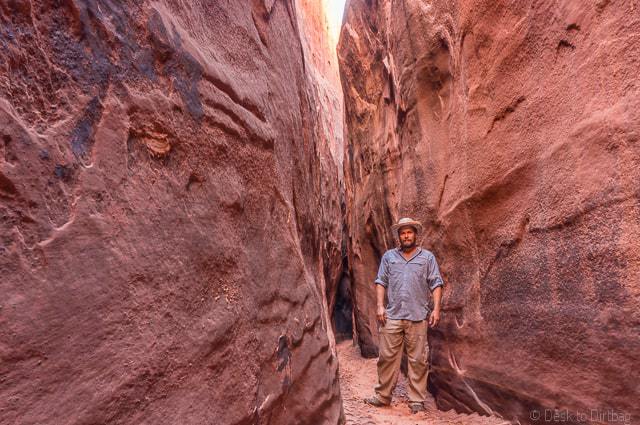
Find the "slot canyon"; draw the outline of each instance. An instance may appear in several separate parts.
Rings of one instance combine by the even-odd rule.
[[[640,419],[640,4],[635,0],[345,0],[0,0],[0,424],[459,424],[638,424]],[[413,416],[406,406],[406,381],[401,375],[392,407],[365,406],[361,398],[373,394],[379,350],[375,281],[382,255],[398,243],[391,227],[400,217],[413,217],[425,225],[420,244],[435,254],[445,283],[440,324],[428,330],[429,362],[427,411]]]

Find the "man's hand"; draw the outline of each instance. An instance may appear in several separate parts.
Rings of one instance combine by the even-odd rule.
[[[441,306],[442,294],[443,289],[442,286],[438,286],[433,290],[434,308],[429,318],[429,327],[435,328],[439,324],[440,318],[440,310]]]
[[[386,310],[384,306],[380,306],[380,304],[377,308],[377,314],[376,314],[378,322],[382,324],[383,326],[386,322]]]
[[[431,312],[429,319],[429,326],[433,328],[437,326],[440,321],[440,313],[439,309],[435,309],[435,310]]]
[[[386,289],[383,285],[376,284],[376,295],[377,307],[376,316],[379,323],[383,325],[386,323],[386,310],[384,306],[385,293]]]

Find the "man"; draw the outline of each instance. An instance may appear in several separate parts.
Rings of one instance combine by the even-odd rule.
[[[417,238],[422,232],[422,226],[420,222],[407,218],[401,218],[391,229],[398,234],[401,247],[389,250],[382,256],[376,281],[377,319],[380,324],[379,335],[378,384],[375,388],[375,396],[363,400],[367,403],[378,407],[387,406],[391,403],[392,393],[397,381],[403,348],[406,344],[408,360],[409,403],[412,413],[423,411],[427,388],[427,316],[429,326],[434,327],[438,325],[440,317],[443,281],[434,255],[429,251],[417,246]],[[434,310],[429,312],[428,302],[430,291],[433,295]],[[384,306],[385,293],[388,299],[388,306]]]

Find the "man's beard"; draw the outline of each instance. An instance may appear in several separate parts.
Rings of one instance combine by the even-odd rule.
[[[414,240],[412,241],[401,241],[401,250],[406,251],[404,250],[409,250],[416,246],[416,241]]]

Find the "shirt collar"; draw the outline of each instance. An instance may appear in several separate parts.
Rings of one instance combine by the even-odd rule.
[[[407,260],[402,254],[402,252],[399,248],[395,248],[395,251],[398,256],[400,256],[401,259],[407,262],[409,262],[413,260],[415,258],[422,253],[422,247],[418,246],[413,256]]]

